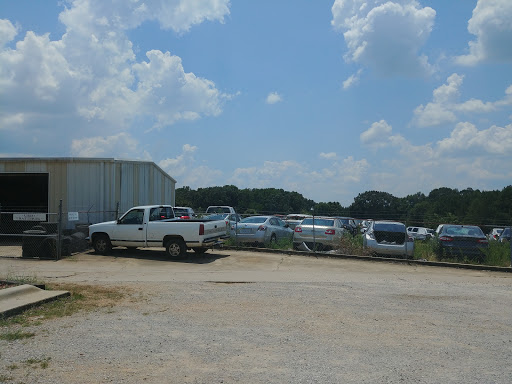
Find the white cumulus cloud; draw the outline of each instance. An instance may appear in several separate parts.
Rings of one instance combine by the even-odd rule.
[[[223,178],[223,172],[219,170],[210,168],[209,166],[199,163],[194,156],[194,153],[200,149],[198,147],[186,143],[182,148],[182,152],[174,157],[170,157],[160,161],[158,165],[173,178],[176,179],[179,186],[187,186],[194,188],[206,187],[212,185],[221,185],[221,181]]]
[[[444,139],[438,142],[439,153],[445,155],[451,155],[463,152],[472,156],[476,153],[486,153],[492,155],[509,155],[512,151],[512,123],[504,127],[492,126],[490,128],[479,131],[476,126],[467,122],[463,123],[458,123],[455,128],[451,133],[450,137]]]
[[[23,135],[37,136],[43,134],[42,141],[46,140],[49,132],[70,143],[75,131],[88,131],[92,137],[116,135],[123,130],[140,129],[140,121],[144,121],[144,129],[164,129],[181,120],[193,120],[206,116],[218,116],[222,111],[223,104],[229,96],[219,91],[214,83],[185,70],[180,57],[154,49],[146,53],[147,60],[138,62],[127,32],[147,21],[157,21],[162,29],[170,29],[183,33],[195,25],[208,20],[222,22],[229,13],[229,0],[161,0],[133,1],[71,0],[58,17],[66,32],[58,40],[51,40],[49,34],[39,35],[29,30],[16,44],[15,49],[4,46],[15,38],[18,30],[9,20],[0,20],[0,99],[5,101],[0,111],[0,120],[9,124],[22,123],[18,140],[23,140]]]
[[[337,158],[337,154],[334,152],[332,152],[326,153],[323,152],[319,154],[319,157],[325,159],[332,160]]]
[[[369,189],[384,190],[397,196],[402,196],[419,191],[427,192],[438,187],[466,188],[469,184],[474,188],[485,188],[487,181],[495,181],[506,182],[512,178],[512,169],[503,168],[503,162],[512,151],[512,124],[504,127],[492,126],[487,129],[479,130],[475,125],[466,122],[457,124],[452,131],[449,136],[435,143],[430,143],[422,145],[414,145],[402,136],[393,134],[391,126],[379,122],[366,132],[375,140],[381,139],[383,144],[376,147],[380,150],[390,147],[394,151],[392,155],[382,156],[378,163],[370,166],[366,177]]]
[[[509,0],[479,0],[468,23],[468,31],[477,38],[469,43],[469,54],[455,57],[456,63],[464,65],[474,65],[483,61],[508,62],[512,62],[512,22],[512,2]]]
[[[428,58],[419,52],[431,33],[436,13],[431,7],[422,7],[418,1],[412,0],[396,0],[392,1],[378,0],[335,0],[332,9],[333,18],[331,23],[333,27],[343,32],[348,51],[344,57],[347,62],[354,62],[373,69],[382,76],[423,76],[433,73],[433,68],[428,62]],[[359,75],[355,75],[345,81],[344,87],[352,85]]]
[[[456,122],[460,115],[495,112],[498,109],[512,105],[512,94],[508,91],[512,88],[507,88],[505,95],[502,99],[492,102],[488,102],[477,99],[472,99],[461,102],[459,101],[460,95],[460,87],[462,86],[464,77],[455,73],[448,77],[447,82],[433,91],[433,100],[425,105],[421,105],[415,108],[413,122],[420,127],[427,127]]]
[[[139,149],[139,142],[127,133],[121,133],[116,135],[104,137],[92,137],[81,139],[76,139],[72,141],[71,150],[73,156],[82,157],[106,157],[140,159],[150,160],[150,156],[145,152],[141,152]]]
[[[18,28],[12,24],[9,20],[4,19],[0,19],[0,48],[7,44],[8,43],[13,40],[18,33]]]
[[[282,101],[282,97],[276,92],[272,92],[270,93],[269,93],[266,99],[266,103],[269,104],[275,104]]]
[[[384,120],[380,120],[379,122],[374,122],[369,129],[360,134],[360,138],[361,142],[366,145],[373,147],[380,147],[388,145],[389,139],[391,135],[392,131],[392,127]]]

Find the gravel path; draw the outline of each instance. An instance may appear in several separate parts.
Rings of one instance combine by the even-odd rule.
[[[0,339],[0,382],[15,383],[333,383],[510,383],[512,379],[512,275],[508,274],[345,260],[321,259],[243,252],[220,251],[197,262],[183,263],[169,262],[157,255],[150,258],[120,255],[101,257],[86,254],[57,262],[0,260],[0,267],[13,273],[36,272],[48,280],[127,287],[130,296],[113,307],[53,320],[22,330],[36,333],[35,337],[9,342]]]

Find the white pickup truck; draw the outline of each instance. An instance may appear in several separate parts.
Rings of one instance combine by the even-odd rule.
[[[117,220],[113,221],[94,224],[89,226],[89,240],[97,253],[108,254],[113,246],[123,246],[128,248],[151,247],[165,247],[167,255],[173,258],[181,258],[185,256],[187,249],[192,249],[200,255],[212,246],[221,242],[221,240],[228,237],[226,221],[221,220],[181,219],[175,217],[173,207],[168,205],[134,206]]]

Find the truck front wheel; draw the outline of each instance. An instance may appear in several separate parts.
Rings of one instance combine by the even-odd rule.
[[[186,253],[187,249],[186,245],[185,244],[182,240],[178,239],[172,239],[166,242],[166,251],[167,255],[174,259],[179,259],[184,257]]]
[[[112,248],[110,240],[108,236],[104,234],[100,234],[95,236],[93,241],[93,245],[95,252],[99,254],[106,255],[110,252],[111,248]]]

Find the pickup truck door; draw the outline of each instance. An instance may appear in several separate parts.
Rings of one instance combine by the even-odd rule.
[[[145,234],[146,234],[144,221],[144,209],[132,209],[125,214],[122,218],[118,220],[115,226],[111,240],[112,245],[132,247],[141,247],[145,246]]]

